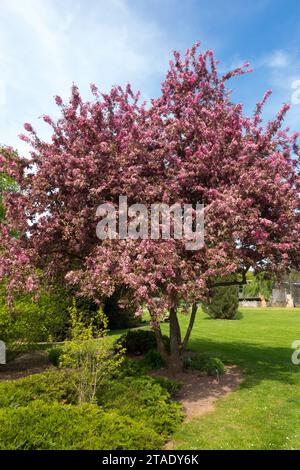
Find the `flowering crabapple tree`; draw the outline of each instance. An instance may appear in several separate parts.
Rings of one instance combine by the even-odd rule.
[[[268,273],[279,276],[290,268],[299,266],[299,158],[298,135],[282,127],[288,106],[284,105],[275,118],[264,125],[261,115],[269,91],[257,105],[253,116],[245,116],[242,105],[233,101],[227,83],[230,78],[248,72],[248,64],[224,75],[219,75],[212,51],[200,52],[197,44],[182,57],[176,52],[163,83],[160,96],[146,105],[131,90],[114,87],[108,94],[100,94],[94,84],[91,89],[95,99],[85,103],[74,85],[70,101],[65,104],[58,96],[55,101],[61,109],[61,118],[55,123],[48,115],[43,118],[53,129],[51,142],[41,141],[31,124],[24,124],[28,134],[20,137],[32,145],[31,158],[21,158],[9,153],[2,156],[1,167],[17,181],[21,191],[5,195],[6,221],[2,224],[1,257],[1,275],[6,277],[9,291],[22,286],[34,290],[38,281],[36,274],[37,270],[51,282],[59,277],[78,289],[78,294],[99,301],[122,287],[141,312],[147,306],[156,336],[159,352],[174,374],[182,369],[184,355],[194,323],[198,302],[208,297],[211,288],[221,285],[245,283],[247,271]],[[96,235],[96,209],[101,203],[110,202],[118,209],[119,195],[127,196],[129,204],[142,203],[149,207],[154,203],[205,204],[205,244],[200,250],[186,250],[184,240],[116,238],[99,241]],[[168,311],[170,320],[170,351],[165,350],[160,323]],[[183,335],[178,320],[178,311],[183,302],[190,317],[187,331]],[[11,230],[18,230],[19,238],[9,237]]]

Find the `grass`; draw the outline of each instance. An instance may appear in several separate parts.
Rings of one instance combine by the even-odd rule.
[[[241,315],[239,320],[212,320],[199,311],[189,346],[193,351],[204,352],[220,357],[225,363],[237,364],[243,369],[246,379],[239,389],[217,402],[215,411],[180,426],[174,437],[175,448],[188,450],[197,449],[300,449],[300,366],[293,365],[291,361],[292,350],[291,345],[293,341],[300,338],[300,309],[240,309]],[[181,316],[180,321],[183,329],[187,327],[188,317]],[[167,325],[163,325],[164,333],[167,329]]]

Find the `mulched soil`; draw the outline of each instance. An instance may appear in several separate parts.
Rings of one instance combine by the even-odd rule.
[[[174,379],[183,384],[180,390],[174,398],[182,404],[187,421],[205,414],[213,410],[216,400],[225,396],[239,386],[243,379],[241,370],[235,365],[226,366],[226,373],[218,377],[204,376],[194,371],[188,372],[183,372],[172,377],[169,372],[165,369],[151,372],[153,376],[162,376],[170,379]]]
[[[48,353],[45,351],[34,351],[23,354],[15,359],[9,362],[5,365],[0,365],[0,380],[13,380],[25,377],[34,374],[40,373],[44,371],[51,366],[48,357]]]

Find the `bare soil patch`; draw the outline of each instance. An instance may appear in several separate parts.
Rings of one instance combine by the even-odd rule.
[[[175,397],[183,405],[183,409],[186,417],[186,421],[203,415],[213,410],[216,400],[227,395],[241,384],[243,378],[241,370],[235,365],[226,366],[226,373],[218,377],[205,376],[201,375],[195,371],[183,372],[174,377],[172,377],[168,371],[164,369],[152,372],[153,375],[167,377],[165,378],[174,379],[183,384],[182,387]]]
[[[48,353],[45,351],[34,351],[23,354],[15,359],[9,362],[5,365],[0,365],[0,380],[13,380],[25,377],[34,374],[40,373],[46,370],[51,365],[48,358]]]
[[[150,373],[155,376],[160,376],[175,380],[183,384],[180,391],[173,397],[182,404],[185,415],[185,422],[192,420],[194,418],[202,416],[214,410],[216,401],[233,391],[243,382],[243,376],[240,368],[234,365],[226,366],[226,373],[219,377],[204,376],[195,371],[182,372],[173,377],[166,368]],[[171,450],[174,448],[173,441],[166,442],[165,449]]]

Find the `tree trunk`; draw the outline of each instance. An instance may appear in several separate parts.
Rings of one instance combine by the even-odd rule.
[[[179,323],[177,315],[177,309],[173,307],[170,310],[170,357],[168,367],[174,376],[175,375],[183,371],[183,358],[181,352],[181,336]]]
[[[158,326],[155,326],[154,331],[156,339],[158,351],[166,364],[169,365],[170,357],[170,356],[166,348],[164,343],[162,334],[161,330],[160,325],[156,325]]]
[[[181,337],[181,332],[177,314],[177,308],[173,306],[170,310],[169,332],[170,340],[170,352],[168,352],[165,346],[162,335],[160,325],[155,326],[154,330],[156,338],[158,350],[168,368],[174,376],[183,371],[183,363],[184,353],[193,328],[194,323],[197,310],[197,304],[193,303],[190,320],[183,343]]]

